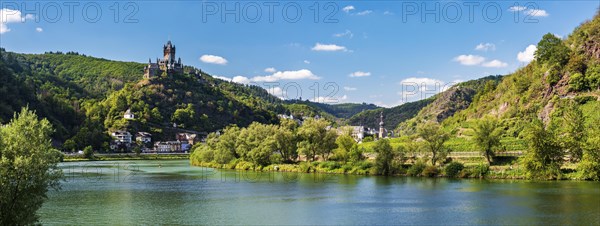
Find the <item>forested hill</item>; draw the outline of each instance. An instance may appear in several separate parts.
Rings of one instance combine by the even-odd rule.
[[[187,71],[195,71],[195,68],[186,68],[186,73],[172,76],[163,76],[147,80],[143,79],[143,63],[120,62],[91,57],[72,52],[64,53],[26,54],[12,53],[0,48],[0,123],[7,123],[21,107],[28,106],[41,116],[49,119],[56,130],[54,137],[58,144],[66,142],[67,148],[80,149],[90,143],[97,149],[104,149],[109,141],[108,132],[120,129],[127,129],[132,132],[147,131],[155,133],[157,139],[165,138],[173,139],[170,127],[175,123],[179,124],[178,128],[202,132],[218,130],[230,124],[247,125],[253,121],[268,123],[277,122],[276,112],[286,112],[281,100],[269,94],[260,87],[242,85],[213,78],[202,72],[198,75]],[[136,120],[128,121],[123,120],[123,113],[130,108],[136,116]]]
[[[363,104],[353,103],[327,104],[326,103],[312,102],[305,100],[304,101],[300,100],[286,100],[285,102],[288,104],[298,104],[310,106],[319,111],[329,114],[338,118],[342,118],[343,119],[352,117],[354,115],[367,110],[378,109],[381,108],[373,104],[361,103]]]

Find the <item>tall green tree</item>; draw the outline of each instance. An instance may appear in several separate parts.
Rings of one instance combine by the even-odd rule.
[[[528,152],[523,159],[529,178],[549,179],[557,177],[560,173],[560,167],[562,163],[563,154],[561,150],[561,146],[558,142],[554,131],[545,127],[541,120],[536,118],[531,124],[527,131],[526,130],[527,136],[526,137],[529,144],[529,148]]]
[[[488,117],[484,117],[477,122],[474,129],[475,133],[474,140],[477,145],[486,158],[487,161],[491,166],[492,158],[494,155],[494,149],[500,145],[500,141],[502,130],[499,126],[499,122],[496,118]]]
[[[343,162],[344,162],[348,161],[349,157],[349,153],[351,152],[353,147],[356,146],[356,142],[350,135],[344,134],[339,136],[338,136],[336,140],[336,143],[338,147],[335,151],[335,157],[339,160]]]
[[[278,126],[276,130],[272,137],[275,141],[276,149],[281,156],[284,162],[291,162],[295,160],[298,156],[296,144],[297,141],[297,137],[294,132],[283,126]]]
[[[535,58],[542,63],[546,63],[550,65],[560,65],[560,66],[564,65],[568,62],[570,53],[569,49],[564,43],[561,39],[550,33],[545,34],[537,45],[537,49],[535,53]]]
[[[435,165],[437,161],[445,159],[447,155],[449,150],[443,145],[450,137],[448,133],[442,130],[438,123],[434,122],[429,122],[420,125],[417,129],[418,136],[422,138],[426,143],[426,148],[432,153],[432,157],[431,161],[432,165]]]
[[[320,119],[316,120],[314,119],[307,119],[303,124],[298,130],[298,134],[302,140],[298,145],[299,150],[306,155],[307,160],[314,161],[316,156],[321,155],[325,161],[336,146],[335,142],[337,135],[334,130],[328,130],[327,127],[329,124],[326,120]]]
[[[34,224],[38,222],[38,216],[36,212],[47,198],[46,193],[49,189],[60,189],[60,180],[63,174],[57,165],[61,157],[61,153],[52,148],[50,135],[53,131],[51,124],[45,119],[39,120],[34,112],[24,107],[19,114],[5,126],[0,126],[0,225],[23,225]]]
[[[381,139],[376,142],[374,148],[373,146],[373,150],[377,153],[377,156],[375,162],[375,166],[378,173],[378,174],[383,175],[387,175],[391,174],[393,170],[392,167],[392,162],[394,159],[394,152],[392,147],[390,144],[388,139]]]

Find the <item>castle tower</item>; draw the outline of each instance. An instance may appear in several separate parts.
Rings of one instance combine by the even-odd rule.
[[[383,119],[383,113],[382,111],[380,115],[379,132],[379,139],[385,138],[385,131],[384,124],[385,126]]]
[[[168,41],[166,45],[163,48],[164,55],[164,59],[168,64],[175,63],[175,56],[176,50],[175,46],[172,45],[171,41]]]

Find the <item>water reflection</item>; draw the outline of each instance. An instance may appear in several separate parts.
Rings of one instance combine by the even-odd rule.
[[[418,178],[317,174],[285,173],[218,170],[189,166],[188,161],[133,161],[129,162],[106,162],[70,163],[62,165],[68,177],[62,191],[49,193],[49,199],[40,212],[44,224],[214,224],[494,224],[585,224],[600,224],[600,198],[599,183],[589,182],[548,182],[468,180],[451,180],[440,178]]]

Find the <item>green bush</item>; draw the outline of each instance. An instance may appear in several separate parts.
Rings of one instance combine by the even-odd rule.
[[[426,167],[426,165],[424,162],[418,161],[410,167],[409,168],[407,172],[408,175],[411,176],[416,176],[421,175],[421,174]]]
[[[339,162],[329,161],[325,162],[321,162],[320,164],[320,168],[326,169],[328,170],[332,170],[340,168],[341,166]]]
[[[561,75],[562,73],[559,65],[554,65],[548,72],[546,79],[546,82],[551,86],[553,86],[559,82],[557,81],[560,81],[562,75]]]
[[[358,168],[361,170],[365,170],[369,169],[374,165],[371,162],[363,161],[358,164]]]
[[[300,172],[309,173],[311,172],[313,168],[311,164],[307,162],[300,162],[299,169],[300,167]]]
[[[438,175],[439,173],[439,169],[435,166],[428,166],[421,172],[422,176],[430,177],[434,177]]]
[[[574,99],[574,101],[581,105],[585,104],[590,101],[594,101],[598,99],[597,98],[593,96],[576,96]]]
[[[88,146],[84,148],[83,153],[85,158],[89,159],[93,159],[94,157],[94,152],[92,146]]]
[[[489,171],[489,166],[485,164],[481,164],[481,165],[472,166],[464,168],[461,172],[459,176],[463,178],[470,177],[484,177]]]
[[[444,171],[446,176],[449,177],[457,177],[462,170],[464,169],[464,165],[462,163],[456,162],[451,162],[445,167]]]
[[[570,89],[574,91],[580,91],[588,89],[587,83],[584,76],[580,73],[576,73],[571,75],[569,81]]]
[[[586,70],[585,77],[587,81],[588,86],[593,89],[600,89],[600,64],[596,63],[591,66]]]

